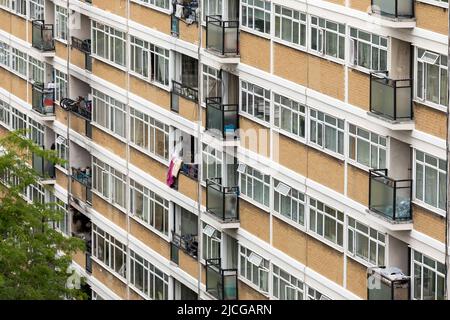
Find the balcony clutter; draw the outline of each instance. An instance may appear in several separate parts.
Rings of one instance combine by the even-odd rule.
[[[33,110],[43,115],[49,115],[54,114],[55,92],[53,84],[51,83],[48,84],[47,87],[42,83],[35,82],[32,86],[32,106]]]
[[[197,21],[198,11],[199,11],[198,6],[198,1],[196,0],[175,0],[172,2],[173,8],[173,15],[177,18],[183,20],[188,24],[191,24]]]
[[[170,162],[169,167],[167,174],[166,183],[170,188],[176,188],[178,176],[180,172],[193,179],[198,180],[198,164],[190,163],[183,163],[182,159],[176,156],[173,156]]]
[[[89,187],[91,184],[91,168],[88,166],[84,168],[78,168],[72,167],[72,177],[79,182],[84,185]]]
[[[198,250],[198,237],[199,236],[190,234],[180,235],[174,232],[173,231],[172,242],[177,248],[181,249],[186,253],[191,256],[195,258],[197,258]]]
[[[63,98],[60,102],[61,107],[65,110],[73,112],[89,120],[91,120],[92,110],[92,101],[88,100],[89,99],[84,97],[80,96],[76,99],[78,100],[74,100],[67,98]]]

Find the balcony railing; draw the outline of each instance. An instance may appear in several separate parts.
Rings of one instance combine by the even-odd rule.
[[[237,138],[237,131],[239,128],[238,104],[222,104],[221,97],[206,98],[206,130],[214,132],[215,131],[219,133],[225,139],[228,137]]]
[[[221,16],[217,15],[212,16],[207,16],[206,29],[206,48],[210,50],[214,51],[221,55],[239,55],[239,21],[223,21]]]
[[[41,156],[37,155],[34,152],[32,155],[32,166],[34,170],[38,173],[41,178],[46,179],[55,179],[56,175],[55,168],[55,164],[49,160],[45,159]]]
[[[220,300],[238,300],[238,294],[237,269],[221,269],[221,259],[207,259],[206,262],[206,291],[217,299]]]
[[[179,82],[173,80],[172,83],[173,84],[172,88],[172,92],[176,95],[180,96],[192,101],[197,102],[198,100],[198,90],[190,87]]]
[[[370,179],[369,186],[369,209],[385,218],[395,222],[400,221],[410,221],[412,217],[411,197],[412,197],[412,179],[396,180],[388,177],[388,169],[378,169],[376,170],[369,170]]]
[[[174,232],[172,232],[172,245],[176,247],[175,248],[183,250],[185,253],[194,258],[197,259],[198,253],[198,239],[197,235],[189,235],[191,234],[184,235],[180,235]]]
[[[36,83],[32,85],[32,108],[37,112],[43,115],[54,115],[55,111],[55,88],[45,88],[42,83]]]
[[[388,79],[384,73],[372,73],[371,76],[370,101],[370,112],[393,121],[404,121],[413,119],[412,96],[412,87],[410,79],[398,80]]]
[[[198,178],[198,164],[192,163],[183,163],[181,167],[181,172],[185,175],[195,180],[199,179]]]
[[[55,51],[54,29],[52,24],[47,24],[42,20],[33,20],[32,23],[32,46],[42,51]]]
[[[222,187],[222,178],[213,178],[211,179],[207,179],[206,202],[206,207],[207,211],[215,216],[224,222],[234,222],[239,220],[239,187]]]
[[[91,121],[92,117],[92,102],[83,97],[79,96],[77,100],[73,100],[68,98],[63,98],[60,102],[61,107],[66,110],[75,113],[88,120]]]
[[[86,169],[72,168],[72,178],[76,180],[83,185],[89,188],[91,187],[92,178],[91,173],[87,170]]]
[[[371,4],[372,6],[372,12],[379,15],[391,18],[407,19],[411,19],[415,16],[414,9],[414,0],[372,0]]]
[[[85,57],[85,69],[91,71],[92,71],[92,67],[91,46],[91,41],[90,39],[82,40],[78,38],[72,36],[72,40],[71,45],[72,47],[77,49],[84,53]]]

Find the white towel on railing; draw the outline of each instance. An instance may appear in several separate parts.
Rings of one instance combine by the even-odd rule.
[[[183,13],[183,7],[184,9],[183,5],[177,4],[176,7],[175,17],[179,18],[180,19],[182,17]]]

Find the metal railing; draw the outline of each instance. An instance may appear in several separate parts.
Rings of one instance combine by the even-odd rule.
[[[198,239],[197,235],[189,235],[191,234],[184,235],[180,235],[173,231],[172,232],[172,243],[175,247],[184,251],[185,253],[194,258],[197,259],[198,253]]]
[[[222,187],[222,178],[211,178],[206,181],[207,186],[206,193],[206,210],[224,222],[234,222],[239,220],[239,187]]]
[[[371,73],[370,78],[370,112],[393,121],[409,120],[413,119],[412,92],[412,83],[411,79],[394,80],[387,77],[387,72],[378,72],[376,73]]]
[[[32,86],[32,109],[37,112],[43,115],[54,115],[55,111],[55,88],[45,88],[43,83],[34,83]]]
[[[221,269],[221,261],[220,257],[215,259],[206,259],[206,291],[217,299],[220,300],[238,300],[238,280],[237,269]]]
[[[55,49],[54,31],[53,24],[45,24],[44,20],[32,20],[32,46],[42,51],[54,51]]]
[[[412,207],[411,203],[412,195],[412,180],[410,179],[396,180],[388,177],[388,169],[376,169],[374,170],[369,170],[370,179],[369,184],[369,209],[374,212],[392,221],[408,221],[412,219]]]
[[[223,21],[221,15],[212,15],[206,17],[206,48],[216,52],[222,55],[239,55],[239,21]]]
[[[394,18],[412,19],[415,15],[414,0],[372,0],[371,3],[372,12],[379,15]]]
[[[92,117],[92,102],[83,97],[79,96],[77,100],[73,100],[68,98],[63,98],[60,102],[60,106],[64,109],[68,111],[70,111],[90,121],[91,121]]]
[[[237,131],[239,128],[238,104],[222,104],[222,99],[219,97],[212,97],[206,99],[206,130],[214,133],[214,131],[218,132],[225,139],[229,137],[236,139],[237,137]]]
[[[55,179],[56,176],[55,163],[43,158],[42,156],[36,155],[34,152],[32,155],[32,166],[34,170],[38,173],[41,178],[46,179]]]
[[[78,168],[73,168],[72,166],[72,178],[80,183],[85,186],[89,188],[91,188],[92,179],[92,175],[90,173],[86,173],[86,172]]]
[[[71,40],[71,45],[72,47],[77,49],[84,53],[85,59],[85,69],[89,71],[92,71],[92,67],[91,46],[91,41],[90,39],[82,40],[73,36],[72,36]]]

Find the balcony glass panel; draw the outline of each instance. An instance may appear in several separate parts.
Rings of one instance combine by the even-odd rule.
[[[53,89],[46,88],[41,84],[33,84],[32,89],[32,108],[37,112],[43,115],[54,115],[54,108],[55,90]]]
[[[239,21],[222,21],[221,16],[207,16],[207,49],[210,49],[222,55],[228,55],[226,54],[237,55],[239,52]]]
[[[378,74],[371,74],[371,94],[370,111],[373,113],[388,119],[396,121],[405,120],[412,120],[412,115],[411,80],[393,80]]]
[[[392,179],[387,176],[387,169],[381,170],[370,170],[370,185],[369,206],[370,210],[392,221],[406,221],[411,220],[411,190],[412,180],[396,180]]]
[[[55,170],[55,164],[52,162],[47,160],[40,156],[33,153],[32,158],[32,163],[33,169],[37,172],[40,177],[53,179],[56,175]]]
[[[238,297],[237,292],[237,269],[221,269],[221,259],[217,258],[218,259],[208,259],[206,262],[207,271],[206,274],[206,291],[217,299],[222,300],[237,300]]]
[[[221,98],[217,97],[218,98],[207,98],[206,102],[207,106],[206,116],[207,118],[206,129],[210,131],[214,134],[216,133],[224,138],[230,137],[231,138],[236,138],[236,130],[239,129],[238,106],[236,105],[225,105],[221,103]]]
[[[55,49],[54,35],[53,24],[45,24],[43,20],[34,20],[32,23],[32,46],[42,51],[54,51]]]
[[[388,17],[395,18],[414,18],[414,0],[372,0],[372,11],[377,14]]]
[[[206,205],[207,211],[214,215],[222,221],[227,222],[237,221],[239,219],[238,196],[239,192],[237,187],[223,187],[221,184],[221,178],[216,178],[212,179],[207,179],[207,194]]]

